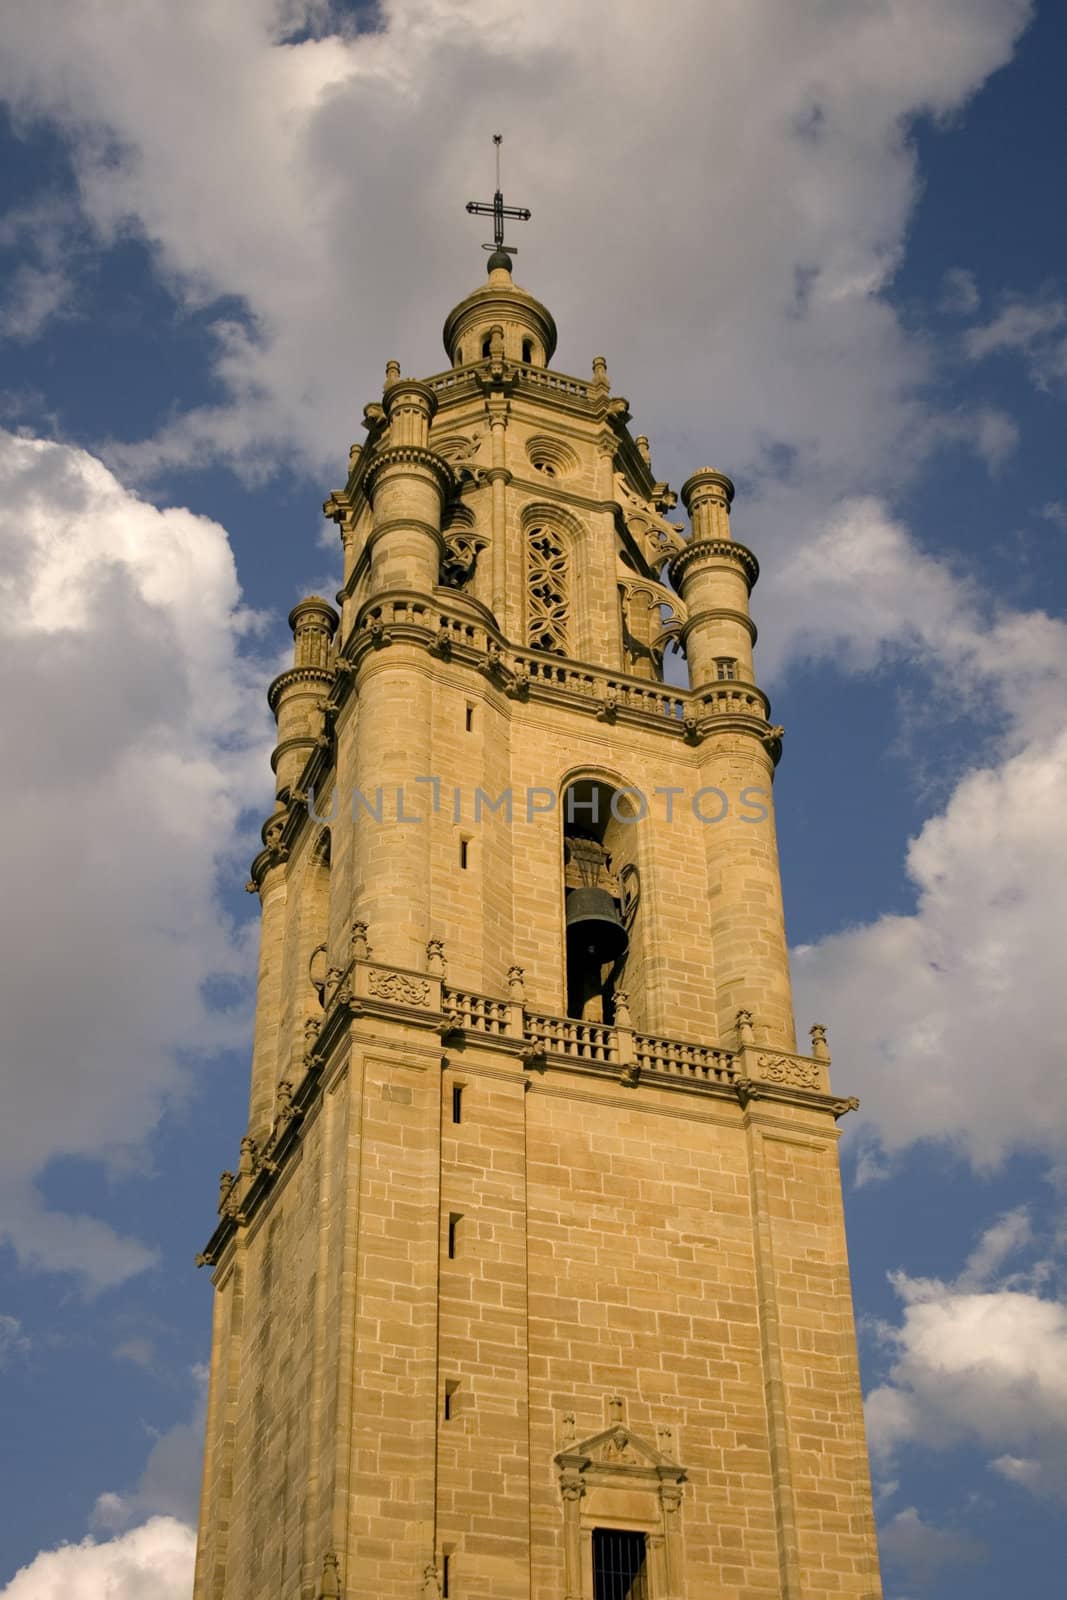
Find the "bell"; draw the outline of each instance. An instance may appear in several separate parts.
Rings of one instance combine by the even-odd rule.
[[[614,962],[625,953],[628,946],[628,934],[621,920],[614,897],[605,889],[597,887],[577,887],[568,894],[566,905],[567,943],[569,956],[589,961],[598,966]]]

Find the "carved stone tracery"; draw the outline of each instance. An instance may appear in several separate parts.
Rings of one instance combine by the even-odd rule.
[[[527,535],[527,573],[528,641],[532,648],[562,655],[569,654],[568,630],[569,616],[569,558],[567,550],[559,534],[549,527],[539,525],[529,528]]]

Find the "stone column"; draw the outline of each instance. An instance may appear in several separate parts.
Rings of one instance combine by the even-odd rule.
[[[444,545],[441,527],[443,505],[454,484],[450,467],[428,447],[429,428],[438,403],[432,390],[422,382],[395,378],[386,385],[383,400],[389,428],[365,476],[364,489],[373,506],[373,526],[367,542],[370,553],[370,596],[389,590],[413,590],[429,595],[438,581]]]
[[[511,477],[506,460],[506,437],[508,402],[501,397],[494,396],[486,403],[491,435],[491,465],[487,475],[491,488],[491,540],[492,608],[498,626],[505,632],[510,628],[507,614],[508,592],[508,561],[506,511],[506,489]]]
[[[750,552],[731,538],[729,512],[735,489],[727,476],[712,469],[704,467],[688,479],[680,491],[692,523],[692,538],[670,563],[670,578],[686,603],[688,618],[681,636],[688,662],[691,688],[702,688],[718,680],[720,659],[736,662],[735,677],[742,682],[753,683],[752,647],[756,631],[749,617],[749,595],[758,575],[758,564]]]
[[[277,720],[278,740],[272,758],[278,792],[294,789],[322,729],[321,704],[333,678],[329,663],[332,641],[339,619],[335,609],[318,596],[309,596],[299,602],[290,613],[289,622],[294,634],[294,666],[274,680],[268,693],[268,700]]]
[[[755,1043],[795,1051],[795,1032],[772,794],[773,760],[757,732],[725,729],[708,733],[700,748],[700,792],[693,801],[704,839],[712,936],[712,955],[719,1040],[732,1038],[739,1009],[752,1012]]]

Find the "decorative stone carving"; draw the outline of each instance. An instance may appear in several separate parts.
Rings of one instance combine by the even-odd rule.
[[[525,998],[524,968],[513,964],[508,970],[507,978],[510,997],[513,1001],[521,1003]]]
[[[547,1071],[548,1062],[544,1046],[536,1043],[527,1046],[520,1055],[524,1068],[541,1072]]]
[[[323,1559],[322,1573],[319,1592],[320,1600],[337,1600],[341,1593],[339,1580],[338,1559],[336,1553],[331,1550],[326,1552]]]
[[[368,960],[370,956],[370,949],[367,942],[368,923],[359,920],[352,922],[351,937],[351,955],[354,960]]]
[[[311,986],[318,995],[320,1005],[325,1005],[330,972],[336,969],[327,968],[327,948],[325,943],[320,943],[310,954],[308,965],[308,978]]]
[[[812,1047],[812,1055],[819,1059],[828,1061],[830,1057],[827,1038],[827,1029],[825,1025],[815,1023],[810,1030],[810,1035]]]
[[[754,1040],[753,1023],[753,1015],[751,1011],[742,1009],[737,1012],[736,1019],[737,1037],[739,1045],[753,1044]]]
[[[564,542],[556,531],[546,526],[531,527],[527,536],[527,566],[528,642],[532,648],[550,653],[568,655],[569,571],[569,556]]]
[[[464,530],[447,533],[445,537],[445,552],[441,563],[440,578],[442,585],[454,589],[463,589],[473,576],[479,555],[486,547],[488,540]]]
[[[422,1007],[428,1006],[430,999],[430,985],[428,981],[412,978],[401,972],[371,972],[368,982],[369,993],[376,998],[404,1005]]]
[[[821,1073],[816,1063],[794,1058],[782,1056],[760,1055],[756,1060],[761,1081],[800,1088],[818,1090],[821,1086]]]
[[[441,1591],[438,1570],[434,1562],[429,1562],[424,1568],[422,1591],[422,1600],[441,1600]]]
[[[561,1494],[564,1501],[573,1503],[579,1501],[584,1496],[585,1488],[581,1473],[573,1469],[566,1469],[561,1473],[560,1484]]]
[[[446,965],[444,953],[444,942],[438,938],[431,938],[427,944],[427,970],[432,976],[444,977],[446,973]]]
[[[678,1591],[677,1580],[682,1573],[680,1511],[686,1471],[665,1452],[642,1439],[625,1424],[622,1398],[614,1395],[608,1403],[608,1426],[590,1438],[578,1441],[568,1439],[554,1458],[559,1474],[559,1487],[563,1506],[564,1536],[564,1594],[567,1600],[576,1600],[583,1593],[581,1502],[586,1489],[622,1490],[630,1497],[647,1496],[646,1522],[651,1525],[649,1544],[655,1555],[652,1594],[674,1596]]]
[[[274,1118],[276,1126],[284,1126],[293,1116],[292,1101],[293,1087],[289,1079],[279,1081],[275,1095],[275,1109]]]

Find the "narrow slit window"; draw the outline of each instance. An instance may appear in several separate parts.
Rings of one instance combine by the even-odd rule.
[[[459,1226],[463,1214],[455,1213],[450,1213],[448,1221],[447,1254],[449,1259],[455,1259],[457,1255]]]
[[[646,1559],[646,1534],[637,1531],[599,1528],[593,1530],[592,1541],[593,1567],[593,1600],[648,1600],[648,1585]]]
[[[467,703],[465,710],[465,730],[469,732],[473,731],[475,708],[471,703]]]
[[[522,358],[523,362],[528,364],[533,362],[533,343],[531,339],[524,339],[522,345]]]
[[[456,1395],[459,1385],[458,1380],[446,1380],[444,1392],[443,1415],[445,1421],[453,1420],[455,1415]]]
[[[446,1551],[442,1555],[441,1580],[441,1590],[442,1600],[450,1600],[450,1588],[451,1576],[450,1572],[451,1556],[450,1552]]]
[[[462,1120],[462,1110],[463,1086],[459,1084],[455,1084],[452,1088],[452,1122],[458,1125]]]
[[[460,838],[459,863],[461,869],[465,870],[469,867],[470,861],[470,841],[466,838]]]

